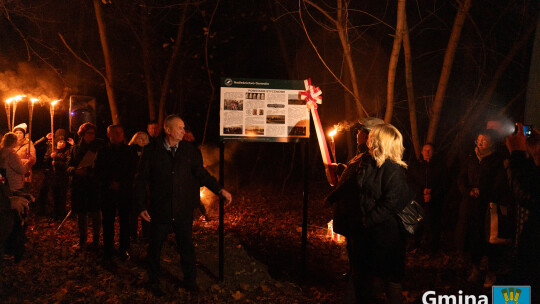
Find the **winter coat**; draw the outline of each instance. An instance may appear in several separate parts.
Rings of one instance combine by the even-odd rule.
[[[25,174],[28,170],[28,160],[21,160],[13,148],[5,148],[0,150],[0,167],[6,169],[6,176],[11,190],[15,190],[23,188],[24,184],[24,180]]]
[[[401,240],[402,228],[401,223],[397,215],[412,198],[405,175],[405,168],[387,159],[381,167],[377,167],[375,160],[366,152],[358,161],[349,165],[333,192],[328,196],[327,200],[334,205],[334,229],[339,233],[349,237],[368,236],[381,246],[392,246]]]
[[[174,157],[164,146],[164,136],[148,145],[144,149],[134,184],[134,198],[138,213],[147,209],[153,222],[168,223],[176,219],[192,215],[193,209],[198,207],[200,203],[200,187],[205,186],[216,194],[223,188],[216,180],[204,167],[201,152],[192,144],[185,141],[180,141]],[[149,191],[149,206],[147,207],[147,184]]]
[[[526,238],[536,239],[536,245],[540,239],[540,166],[536,166],[531,159],[527,159],[524,151],[514,151],[511,155],[510,160],[511,184],[515,199],[519,202],[521,207],[523,207],[529,211],[528,218],[524,224],[523,233],[528,234]]]
[[[98,151],[95,163],[95,174],[101,184],[102,190],[106,190],[112,182],[118,182],[120,185],[120,191],[126,194],[131,191],[136,165],[136,155],[130,147],[127,144],[113,145],[109,143]]]
[[[25,160],[29,161],[27,166],[30,168],[36,163],[36,151],[33,143],[28,140],[29,139],[24,139],[24,141],[15,148],[17,155],[19,155],[20,159],[24,161]]]
[[[508,205],[511,201],[511,193],[508,183],[507,174],[504,165],[504,157],[496,151],[491,154],[486,156],[480,161],[477,156],[473,153],[469,155],[461,171],[458,181],[459,188],[463,197],[470,197],[469,193],[472,188],[479,188],[479,199],[485,208],[491,202],[497,203],[503,205]]]
[[[97,153],[104,144],[103,140],[97,138],[88,144],[82,140],[76,145],[71,148],[67,161],[67,173],[72,176],[71,185],[72,210],[77,213],[99,210],[98,198],[97,194],[98,190],[98,182],[96,177],[95,177],[93,164],[87,168],[87,175],[82,175],[76,174],[76,170],[88,152]]]
[[[513,203],[512,197],[506,170],[504,166],[504,159],[503,155],[495,150],[494,152],[484,157],[480,161],[475,153],[469,155],[463,166],[458,179],[458,185],[467,209],[468,234],[478,234],[477,239],[483,239],[487,241],[490,233],[489,226],[490,219],[489,215],[489,203],[495,203],[501,206],[507,206],[508,220],[513,219],[514,214],[514,210],[510,207]],[[515,231],[512,222],[505,226],[504,231],[502,231],[503,225],[499,225],[499,236],[511,236]],[[479,188],[479,194],[478,198],[470,197],[470,190],[473,188]]]
[[[415,192],[415,198],[417,202],[424,202],[424,189],[431,189],[431,203],[441,203],[444,197],[445,185],[446,184],[445,177],[445,171],[444,164],[437,159],[432,159],[429,163],[422,159],[422,160],[410,163],[407,172],[407,177],[412,188]]]

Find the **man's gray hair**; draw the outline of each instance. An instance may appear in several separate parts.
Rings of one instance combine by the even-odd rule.
[[[175,119],[180,119],[183,123],[183,119],[179,116],[175,114],[170,114],[172,115],[169,115],[165,118],[164,123],[164,128],[165,126],[169,127],[171,121]]]

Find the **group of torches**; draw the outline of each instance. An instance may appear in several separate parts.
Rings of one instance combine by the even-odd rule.
[[[16,95],[5,100],[5,107],[7,118],[8,129],[12,131],[15,126],[15,117],[18,103],[22,102],[26,98],[28,102],[29,112],[29,124],[28,129],[29,143],[31,138],[33,115],[34,104],[40,100],[39,98],[29,97],[26,95]],[[51,129],[51,133],[52,133],[54,137],[54,115],[55,105],[61,100],[57,99],[50,102]],[[11,110],[13,107],[13,114],[11,117]],[[54,145],[52,145],[54,151]]]

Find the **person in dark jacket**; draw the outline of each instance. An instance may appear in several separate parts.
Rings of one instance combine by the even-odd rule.
[[[381,298],[382,292],[378,286],[381,281],[385,283],[386,295],[389,303],[402,303],[402,291],[401,282],[404,274],[406,233],[397,214],[404,208],[413,196],[408,186],[405,173],[406,164],[402,160],[404,148],[402,142],[402,135],[396,128],[389,124],[378,124],[373,127],[366,142],[370,152],[361,155],[354,173],[354,179],[349,179],[349,186],[339,187],[328,196],[328,201],[338,205],[334,207],[338,210],[334,218],[335,227],[340,227],[338,233],[345,235],[353,250],[349,254],[355,256],[352,260],[352,278],[355,290],[355,303],[372,303]]]
[[[134,134],[132,138],[128,144],[131,149],[136,155],[136,167],[138,167],[145,147],[150,143],[149,136],[145,131],[139,131]],[[130,224],[130,232],[131,240],[136,243],[139,237],[138,230],[139,215],[137,208],[131,207]],[[142,219],[141,223],[142,229],[142,237],[146,242],[149,237],[150,224]],[[129,199],[133,201],[132,194]]]
[[[151,237],[148,249],[150,288],[157,295],[164,295],[159,285],[161,248],[172,226],[181,258],[181,265],[183,270],[185,287],[189,290],[194,291],[198,290],[196,282],[196,260],[192,236],[193,210],[199,206],[200,200],[199,188],[204,185],[213,192],[222,196],[228,204],[232,199],[231,194],[223,188],[208,172],[203,166],[203,161],[200,151],[192,144],[182,140],[185,133],[183,120],[175,115],[169,115],[164,122],[164,136],[155,141],[145,148],[138,171],[135,178],[134,189],[134,197],[142,218],[151,223]],[[146,193],[147,185],[149,189],[150,201],[147,207]]]
[[[532,288],[532,303],[539,303],[540,297],[540,265],[539,261],[540,253],[540,149],[540,132],[534,128],[530,137],[527,139],[523,133],[523,125],[518,122],[518,132],[507,137],[506,141],[506,145],[511,154],[510,159],[509,166],[511,174],[511,184],[515,199],[519,202],[520,206],[527,210],[527,216],[523,218],[522,228],[517,243],[517,252],[512,271],[512,283],[522,285],[530,285]]]
[[[61,150],[67,150],[57,155],[60,157],[67,156],[64,152],[68,152],[72,145],[68,141],[68,135],[66,130],[62,129],[57,129],[54,134],[54,144],[53,141],[53,133],[49,133],[35,142],[34,145],[38,151],[44,148],[45,150],[41,165],[43,169],[44,178],[40,188],[39,195],[36,201],[36,205],[40,207],[40,213],[45,214],[47,209],[49,192],[53,186],[54,176],[54,169],[52,165],[53,160],[51,154],[53,151],[53,144],[56,148],[60,140],[64,141],[64,148]],[[54,208],[54,217],[58,218],[58,213],[59,209]],[[64,183],[67,190],[67,182]]]
[[[415,192],[415,199],[423,206],[426,213],[425,221],[421,229],[415,233],[415,250],[422,247],[422,241],[424,241],[427,249],[434,253],[439,250],[442,216],[444,194],[445,186],[445,173],[444,164],[434,156],[434,146],[430,143],[426,143],[422,148],[420,160],[411,163],[408,170],[408,179],[410,184]]]
[[[493,130],[483,130],[478,134],[474,153],[468,156],[459,176],[458,183],[463,199],[461,203],[458,221],[464,221],[467,242],[473,264],[471,272],[467,280],[471,283],[476,283],[481,277],[479,265],[483,256],[487,256],[489,264],[484,283],[486,289],[494,284],[503,249],[500,244],[490,243],[490,234],[486,229],[486,225],[491,221],[489,216],[491,208],[498,208],[502,206],[507,211],[512,211],[508,207],[512,200],[506,172],[504,165],[504,157],[497,150],[494,139],[496,135]],[[464,235],[458,235],[455,237],[464,237]]]
[[[67,173],[72,176],[71,185],[71,209],[78,217],[79,239],[79,249],[83,250],[87,248],[86,241],[87,241],[88,215],[91,219],[93,228],[93,239],[92,248],[98,248],[101,228],[101,218],[98,197],[98,182],[94,172],[94,162],[98,151],[104,145],[103,140],[96,138],[96,133],[97,127],[93,124],[88,122],[81,125],[77,133],[80,139],[79,143],[71,148],[67,162]]]
[[[112,125],[107,128],[107,135],[110,141],[105,146],[98,151],[95,163],[95,175],[99,179],[101,200],[100,203],[102,214],[104,255],[106,259],[112,258],[114,247],[114,224],[117,211],[118,212],[120,231],[120,245],[119,256],[124,260],[128,259],[129,255],[128,251],[130,247],[129,218],[131,212],[129,195],[131,192],[134,173],[137,163],[136,154],[128,145],[124,143],[124,131],[122,125]]]
[[[67,161],[69,154],[70,146],[63,137],[59,137],[56,144],[56,149],[51,154],[52,176],[51,180],[54,204],[54,215],[55,219],[61,220],[65,218],[66,214],[66,210],[67,190],[69,181],[69,177],[67,174]]]

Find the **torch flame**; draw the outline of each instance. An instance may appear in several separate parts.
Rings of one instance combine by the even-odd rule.
[[[37,98],[30,98],[30,100],[33,104],[34,103],[38,101],[40,100]]]
[[[334,137],[336,135],[337,131],[337,127],[336,126],[333,130],[328,133],[330,137]]]
[[[23,100],[21,99],[27,96],[25,95],[17,95],[12,97],[11,97],[5,100],[5,102],[9,104],[9,103],[13,102],[15,103],[21,100]]]
[[[53,107],[61,100],[59,99],[57,100],[51,101],[51,106]]]
[[[201,188],[200,191],[200,198],[203,198],[204,197],[204,193],[206,188]]]

